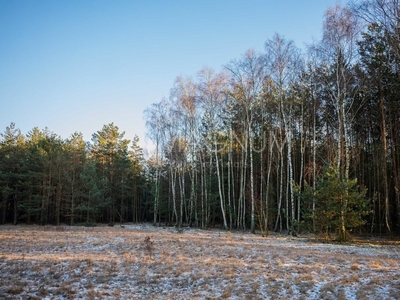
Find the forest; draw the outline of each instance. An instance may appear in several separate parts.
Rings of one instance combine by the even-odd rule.
[[[151,222],[156,225],[189,226],[204,228],[216,226],[229,230],[249,230],[267,235],[269,231],[285,231],[294,235],[304,232],[312,232],[346,240],[353,234],[400,235],[400,8],[398,0],[367,0],[329,8],[325,13],[321,39],[301,50],[293,42],[278,34],[267,40],[262,53],[249,49],[240,58],[231,60],[219,71],[205,67],[196,74],[177,77],[169,95],[148,107],[144,112],[148,136],[154,144],[154,150],[148,158],[144,156],[137,137],[132,141],[126,139],[115,123],[107,124],[93,135],[90,142],[84,141],[82,133],[75,133],[65,140],[49,130],[34,128],[24,135],[13,122],[0,136],[0,223],[73,224],[93,225],[100,223]]]

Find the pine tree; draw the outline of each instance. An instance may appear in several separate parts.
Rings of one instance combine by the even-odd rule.
[[[348,179],[340,177],[338,168],[333,165],[329,165],[325,170],[318,182],[315,193],[315,199],[316,207],[314,216],[317,231],[326,233],[329,237],[329,233],[338,233],[338,241],[347,241],[350,237],[348,231],[365,224],[363,217],[369,213],[368,208],[368,201],[365,196],[367,189],[357,186],[357,179]],[[344,221],[344,228],[341,226]]]

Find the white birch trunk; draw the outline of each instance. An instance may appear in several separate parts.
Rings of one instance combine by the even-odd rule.
[[[254,189],[254,179],[253,160],[253,136],[251,132],[249,133],[250,155],[250,182],[251,202],[251,231],[254,235],[255,231],[255,208]],[[250,128],[249,131],[251,131]]]
[[[269,197],[270,181],[270,177],[272,165],[273,142],[272,139],[273,138],[270,138],[269,153],[268,165],[267,172],[266,188],[265,197],[265,210],[266,208],[265,215],[265,226],[266,234],[268,234],[269,213]]]
[[[218,154],[217,145],[215,141],[215,148],[214,150],[216,163],[217,173],[218,185],[220,201],[221,210],[223,218],[223,225],[225,230],[227,230],[228,229],[227,224],[225,211],[223,195],[222,192],[220,171],[218,158]]]

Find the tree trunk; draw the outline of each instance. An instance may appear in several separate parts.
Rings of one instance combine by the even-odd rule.
[[[16,189],[15,193],[13,199],[14,197],[13,206],[14,206],[13,209],[13,225],[16,225],[18,222],[18,189]]]
[[[272,135],[269,142],[269,154],[268,161],[267,176],[266,183],[265,202],[265,210],[266,208],[265,215],[265,229],[266,233],[264,234],[268,234],[269,216],[269,196],[270,182],[270,178],[272,166],[272,162],[273,146]]]
[[[173,204],[173,210],[175,218],[175,225],[178,225],[179,221],[176,204],[176,192],[175,188],[176,182],[176,171],[171,165],[170,169],[171,179],[171,185]]]
[[[290,223],[290,230],[288,227],[288,229],[291,233],[294,229],[295,213],[295,202],[294,198],[293,181],[293,175],[292,154],[291,150],[292,144],[291,131],[289,128],[288,132],[287,145],[287,157],[289,173],[289,181],[288,183],[290,191],[291,212]]]
[[[250,147],[249,151],[250,151],[250,183],[251,203],[251,233],[255,234],[255,208],[254,189],[254,179],[253,160],[253,139],[252,132],[250,132],[249,135]]]
[[[183,170],[181,170],[180,175],[178,179],[180,190],[180,212],[179,223],[179,227],[180,229],[183,225],[183,213],[185,201],[185,191],[184,193],[185,182],[184,177],[185,175]]]
[[[280,168],[279,185],[278,204],[276,221],[274,229],[274,231],[277,231],[279,223],[280,223],[282,222],[281,217],[281,211],[283,195],[283,170],[284,166],[282,149],[283,145],[281,145],[279,153],[280,159],[280,165],[278,165],[278,170],[277,175],[279,171]],[[280,227],[280,232],[282,229],[280,225]]]
[[[389,204],[389,187],[387,169],[387,150],[386,127],[386,121],[384,103],[384,99],[381,84],[379,84],[379,88],[380,98],[379,104],[381,116],[381,131],[382,153],[383,154],[382,161],[382,171],[384,183],[385,197],[385,223],[386,227],[389,232],[391,231],[390,225]]]
[[[220,175],[220,171],[218,157],[218,151],[216,141],[215,143],[215,147],[214,151],[215,155],[217,172],[218,186],[219,191],[220,203],[223,220],[223,226],[226,231],[228,228],[226,218],[226,216],[224,204],[224,200],[222,192],[221,180]]]
[[[229,215],[229,228],[232,228],[233,224],[233,208],[231,196],[231,173],[232,149],[232,131],[230,130],[229,148],[228,153],[227,171],[228,175],[227,177],[228,181],[228,189],[227,193],[228,195]]]
[[[71,213],[70,220],[70,225],[72,226],[74,224],[74,220],[75,202],[75,190],[74,192],[75,180],[76,172],[74,169],[73,172],[71,183],[71,200],[70,215]]]

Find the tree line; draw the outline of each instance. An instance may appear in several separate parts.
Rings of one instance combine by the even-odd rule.
[[[400,69],[400,11],[398,0],[366,0],[329,8],[325,14],[322,38],[302,51],[291,41],[278,34],[266,41],[263,53],[248,49],[241,58],[230,61],[220,72],[205,67],[194,76],[177,77],[168,97],[150,106],[145,112],[148,135],[154,144],[154,153],[145,160],[137,139],[130,143],[113,123],[94,134],[91,143],[85,143],[78,132],[65,141],[49,131],[35,128],[24,137],[12,123],[1,136],[0,155],[1,221],[51,223],[151,221],[155,224],[184,225],[201,227],[218,226],[228,229],[259,230],[266,234],[271,230],[290,232],[309,231],[335,235],[342,240],[347,239],[351,231],[370,232],[375,234],[400,233],[400,103],[399,99]]]
[[[248,50],[241,58],[230,61],[220,72],[205,67],[193,76],[177,77],[169,96],[154,104],[145,111],[149,136],[155,144],[155,151],[149,162],[154,201],[154,223],[163,221],[180,226],[184,224],[205,227],[218,223],[224,228],[259,230],[266,233],[270,230],[284,230],[294,234],[301,230],[333,234],[342,240],[347,239],[350,232],[356,230],[375,233],[400,233],[400,190],[399,108],[400,10],[398,1],[368,0],[331,8],[326,10],[321,41],[314,42],[303,54],[292,42],[277,34],[267,41],[263,52]]]
[[[136,136],[132,142],[124,138],[124,132],[120,132],[118,127],[112,123],[104,126],[92,136],[92,143],[85,142],[81,133],[73,133],[70,138],[64,140],[54,133],[47,129],[41,130],[35,127],[24,136],[12,122],[1,135],[0,152],[0,189],[1,193],[0,212],[0,223],[11,222],[15,224],[21,222],[43,224],[84,224],[91,225],[97,222],[111,223],[131,221],[135,222],[148,220],[150,200],[148,183],[145,174],[143,152],[138,144],[139,140]]]

